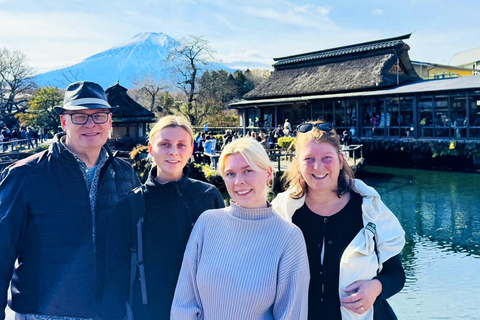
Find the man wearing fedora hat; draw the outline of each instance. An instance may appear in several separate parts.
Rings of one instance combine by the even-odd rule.
[[[0,184],[0,319],[4,319],[8,288],[11,281],[11,299],[9,307],[16,312],[16,319],[97,319],[101,301],[106,224],[112,207],[122,195],[141,184],[129,163],[114,157],[105,144],[112,124],[112,109],[102,88],[94,82],[77,82],[67,86],[63,107],[54,107],[59,114],[64,135],[57,135],[49,149],[12,164],[2,172]]]

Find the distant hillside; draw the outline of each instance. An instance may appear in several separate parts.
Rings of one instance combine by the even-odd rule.
[[[145,32],[136,35],[132,38],[103,52],[94,55],[85,59],[77,64],[64,68],[55,70],[37,75],[34,79],[39,86],[51,85],[61,88],[66,88],[70,81],[68,80],[89,80],[99,83],[105,89],[118,82],[123,86],[127,88],[134,87],[133,80],[141,78],[146,75],[150,75],[154,74],[157,80],[164,79],[168,81],[170,76],[166,60],[167,57],[178,41],[167,35],[162,33],[149,33]],[[223,69],[231,72],[235,72],[228,67],[220,64],[211,64],[210,69],[216,70]]]

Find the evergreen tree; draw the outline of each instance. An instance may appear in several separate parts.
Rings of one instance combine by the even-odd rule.
[[[15,115],[21,126],[29,126],[33,128],[42,128],[49,131],[58,131],[59,121],[59,117],[53,109],[54,106],[61,105],[63,100],[63,96],[57,87],[48,86],[41,88],[35,92],[33,98],[29,101],[27,110],[24,111]]]

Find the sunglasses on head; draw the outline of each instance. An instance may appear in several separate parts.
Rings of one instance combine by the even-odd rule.
[[[310,131],[315,127],[320,130],[323,131],[328,132],[332,131],[335,127],[336,126],[332,123],[325,122],[323,123],[318,123],[314,124],[310,123],[304,123],[299,125],[297,130],[299,131],[297,132],[305,133]]]

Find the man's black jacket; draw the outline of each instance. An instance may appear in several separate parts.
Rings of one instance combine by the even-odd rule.
[[[103,270],[103,261],[107,218],[115,204],[122,195],[140,184],[136,175],[129,164],[112,156],[108,150],[109,158],[101,170],[96,201],[95,218],[93,219],[88,190],[83,174],[77,161],[69,151],[57,140],[46,150],[15,163],[3,171],[0,184],[0,319],[3,319],[9,283],[12,280],[12,294],[11,309],[19,313],[28,313],[89,318],[95,316],[98,312],[102,289],[100,270]],[[14,263],[18,257],[18,267],[14,269]]]

